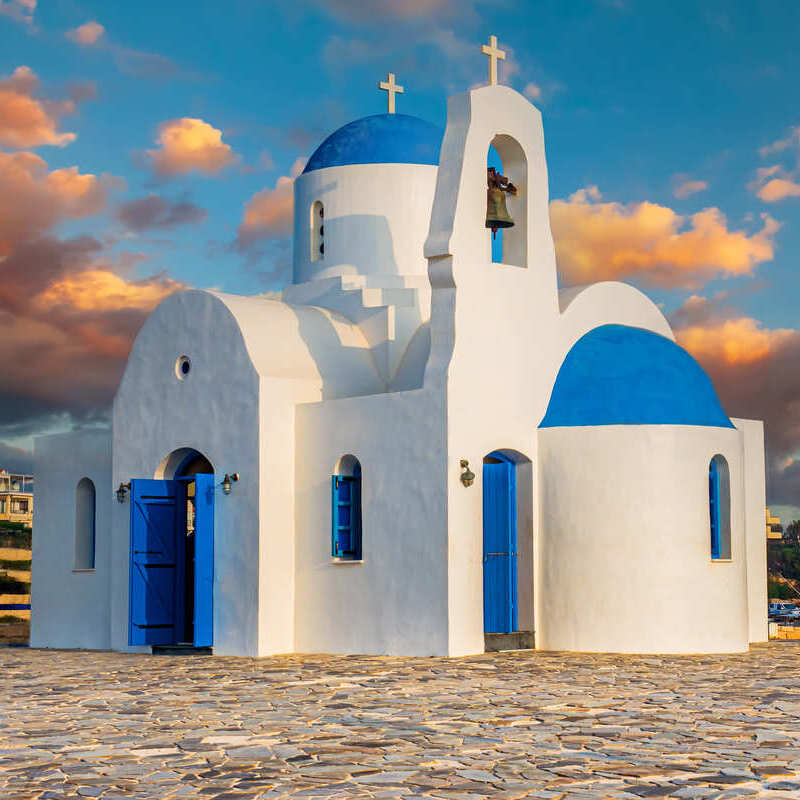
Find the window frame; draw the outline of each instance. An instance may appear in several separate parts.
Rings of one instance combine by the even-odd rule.
[[[341,468],[331,476],[331,557],[338,562],[358,562],[362,560],[363,554],[363,540],[362,479],[360,464],[356,458],[351,475],[343,474]],[[349,530],[349,550],[339,550],[341,534],[344,530]],[[340,494],[340,488],[343,483],[349,486],[349,497],[348,501],[342,501]],[[349,511],[349,524],[342,524],[343,508]]]

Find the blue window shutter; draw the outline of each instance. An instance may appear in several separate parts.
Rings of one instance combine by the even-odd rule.
[[[351,476],[341,476],[333,475],[331,487],[332,505],[332,557],[361,559],[361,480],[359,475]]]
[[[721,555],[721,542],[719,496],[719,474],[716,462],[712,459],[709,469],[709,501],[710,523],[711,547],[711,555],[712,559],[719,559]]]

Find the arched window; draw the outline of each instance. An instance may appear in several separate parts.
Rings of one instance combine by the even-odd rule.
[[[335,473],[331,479],[332,517],[331,550],[333,558],[343,560],[362,560],[361,466],[357,458],[351,455],[346,455],[340,460]]]
[[[731,558],[730,494],[730,479],[728,463],[722,455],[717,454],[711,460],[709,467],[709,498],[711,558],[715,560],[727,560]]]
[[[76,489],[75,538],[75,569],[91,570],[95,568],[95,535],[96,495],[94,483],[88,478],[84,477],[78,483]]]
[[[315,201],[312,205],[311,209],[310,232],[310,257],[311,261],[318,261],[324,259],[325,246],[324,239],[324,209],[323,204],[319,201]]]

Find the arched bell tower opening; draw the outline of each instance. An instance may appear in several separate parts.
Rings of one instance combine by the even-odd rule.
[[[514,224],[508,227],[498,227],[495,236],[490,229],[486,233],[492,238],[491,249],[493,263],[500,263],[521,267],[527,267],[527,204],[528,170],[527,159],[522,148],[517,140],[507,134],[498,134],[492,140],[488,148],[487,161],[487,229],[490,223],[490,214],[498,214],[498,203],[500,207],[499,213],[502,220],[505,210]],[[498,195],[495,191],[495,200],[493,204],[491,184],[494,177],[494,184],[503,186]]]

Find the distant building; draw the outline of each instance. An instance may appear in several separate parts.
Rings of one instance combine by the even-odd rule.
[[[10,473],[5,470],[0,470],[0,521],[20,522],[28,526],[32,526],[33,512],[33,476],[27,475]]]
[[[781,522],[779,517],[772,516],[768,507],[766,509],[766,533],[767,539],[782,539],[783,537]]]

